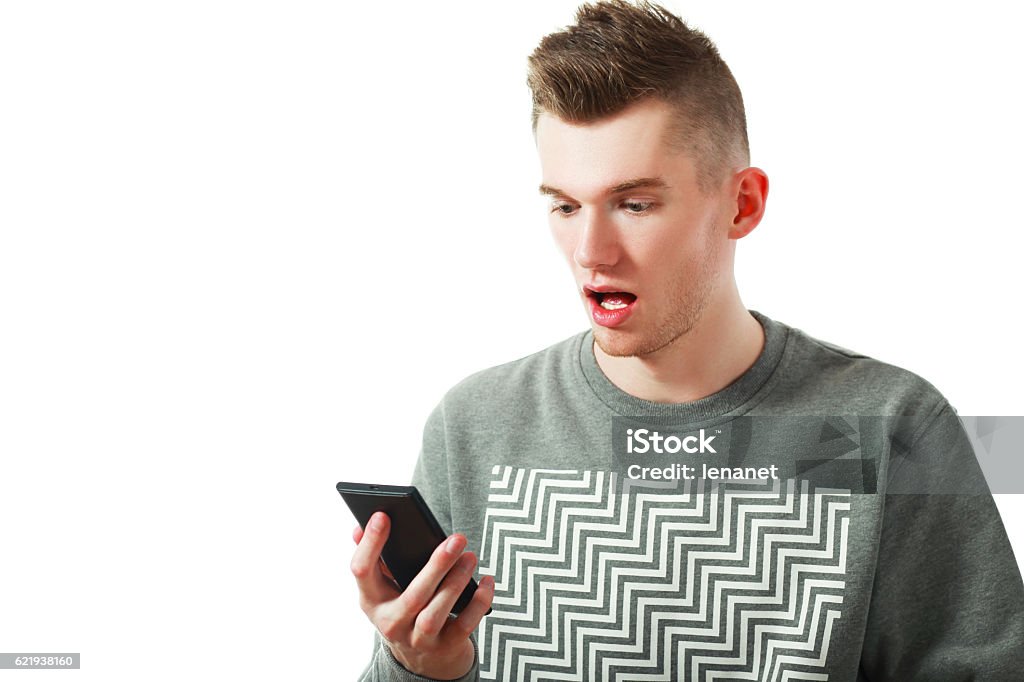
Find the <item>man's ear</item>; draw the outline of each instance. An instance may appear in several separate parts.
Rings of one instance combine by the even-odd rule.
[[[764,171],[755,167],[748,167],[737,173],[732,184],[734,188],[733,195],[734,202],[730,210],[733,216],[728,236],[732,239],[738,239],[744,237],[756,227],[763,217],[768,191],[768,178]]]

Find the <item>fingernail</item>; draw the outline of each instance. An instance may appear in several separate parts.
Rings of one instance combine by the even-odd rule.
[[[372,529],[378,531],[383,530],[385,523],[382,514],[378,512],[373,515],[369,524]]]
[[[456,534],[451,537],[447,542],[446,547],[446,551],[453,554],[459,552],[464,547],[465,539],[463,536]]]

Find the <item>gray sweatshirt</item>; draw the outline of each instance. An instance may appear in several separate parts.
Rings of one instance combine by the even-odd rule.
[[[471,375],[451,389],[428,418],[413,481],[448,532],[463,532],[480,559],[479,573],[495,576],[494,607],[473,636],[479,662],[462,680],[665,680],[994,681],[1024,680],[1024,584],[996,506],[957,413],[933,385],[908,371],[822,341],[751,310],[765,330],[766,344],[754,365],[728,387],[697,401],[678,404],[655,403],[630,396],[609,381],[596,362],[590,330],[529,356]],[[378,637],[363,681],[425,680],[401,667]]]

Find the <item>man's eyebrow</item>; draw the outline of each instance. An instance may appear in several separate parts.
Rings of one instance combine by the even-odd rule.
[[[639,188],[665,189],[669,187],[666,182],[660,177],[644,177],[625,181],[614,186],[608,190],[608,194],[615,194]]]
[[[668,188],[667,184],[661,177],[643,177],[628,180],[617,184],[609,188],[604,192],[607,194],[616,194],[635,189],[642,188],[656,188],[663,189]],[[561,196],[570,196],[561,189],[541,184],[538,189],[542,195]]]

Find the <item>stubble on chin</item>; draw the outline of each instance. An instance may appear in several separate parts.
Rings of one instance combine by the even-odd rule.
[[[668,305],[668,312],[661,321],[651,320],[637,321],[642,325],[634,332],[599,327],[594,327],[593,334],[596,344],[606,355],[614,357],[641,357],[653,354],[670,346],[688,333],[697,325],[714,296],[716,284],[713,262],[715,253],[703,263],[698,276],[689,282],[683,277],[670,288],[675,293]]]
[[[695,309],[678,310],[665,325],[634,336],[617,330],[600,328],[594,330],[594,341],[607,356],[618,357],[641,357],[653,354],[671,345],[690,331],[699,320],[704,308],[702,304]]]

